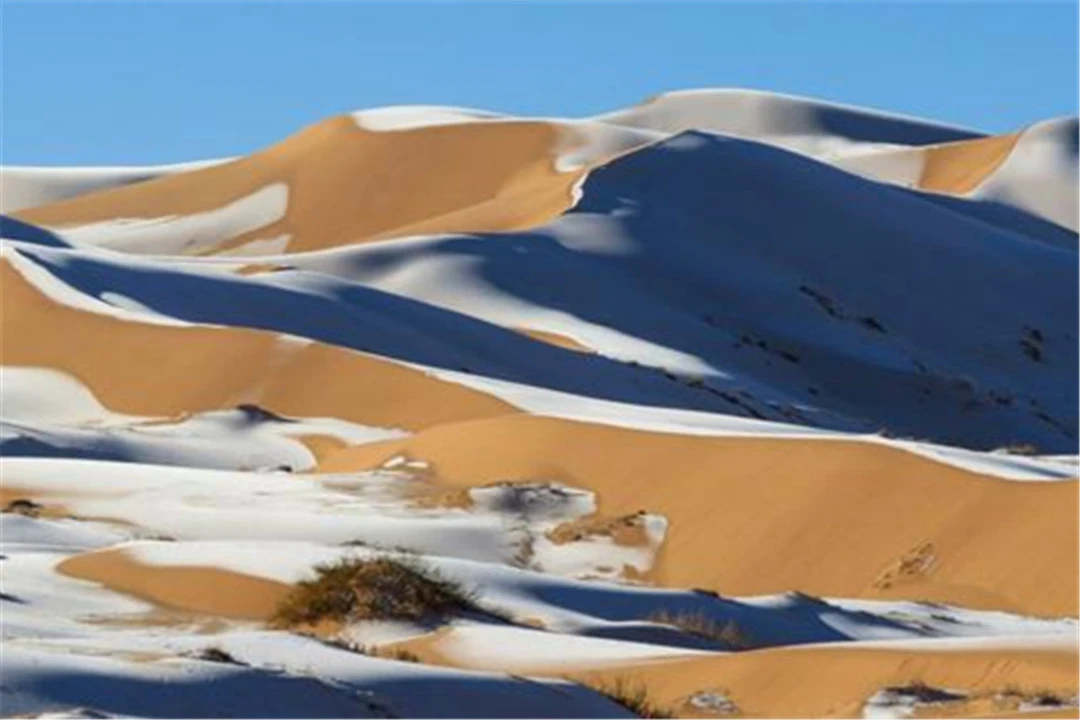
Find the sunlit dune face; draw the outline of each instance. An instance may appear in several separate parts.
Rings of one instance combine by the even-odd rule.
[[[954,715],[958,717],[1008,716],[1008,701],[998,696],[1002,688],[1056,688],[1065,695],[1076,682],[1076,654],[1068,651],[1025,651],[1021,649],[928,652],[914,649],[878,650],[819,647],[809,648],[778,648],[705,659],[676,661],[572,675],[593,683],[623,676],[637,677],[647,684],[653,697],[683,716],[716,717],[705,708],[693,708],[692,697],[718,688],[748,715],[760,717],[861,717],[869,699],[882,688],[906,686],[919,681],[935,688],[964,688],[971,700],[950,705],[933,705],[921,709],[927,718]]]
[[[1077,562],[1076,483],[1027,484],[995,481],[891,448],[860,443],[778,439],[701,438],[627,430],[549,418],[518,416],[443,426],[404,440],[371,444],[332,455],[319,468],[328,473],[376,468],[394,454],[427,460],[437,480],[454,485],[478,485],[506,478],[560,480],[598,493],[601,513],[618,516],[645,510],[665,516],[671,525],[650,580],[675,587],[702,587],[733,595],[782,592],[792,588],[825,596],[918,597],[973,606],[1054,615],[1073,612],[1079,592],[1072,568]]]
[[[128,186],[101,191],[18,213],[26,221],[59,228],[131,218],[178,218],[215,211],[277,184],[288,189],[284,217],[228,238],[200,252],[227,253],[275,238],[288,236],[287,252],[299,252],[403,235],[445,232],[476,232],[517,230],[545,222],[569,207],[581,171],[557,172],[555,150],[566,142],[557,126],[542,122],[494,122],[428,127],[387,132],[361,130],[350,117],[337,117],[310,127],[278,145],[231,163]]]
[[[385,361],[320,343],[297,343],[268,332],[195,326],[175,327],[128,322],[72,309],[45,298],[5,261],[0,264],[0,287],[4,310],[0,318],[2,337],[19,339],[0,346],[0,361],[3,365],[53,368],[67,373],[82,381],[109,410],[137,415],[167,417],[252,403],[284,415],[304,417],[336,417],[384,427],[417,428],[454,420],[511,412],[511,408],[499,400]]]
[[[127,593],[167,608],[243,620],[265,620],[289,591],[289,585],[211,567],[159,567],[143,563],[119,550],[109,550],[73,557],[61,563],[56,570],[67,576],[99,583],[117,591]]]
[[[1004,162],[1017,143],[1020,133],[1005,135],[938,145],[926,149],[923,170],[918,185],[921,189],[937,192],[960,195],[968,193],[977,187]]]

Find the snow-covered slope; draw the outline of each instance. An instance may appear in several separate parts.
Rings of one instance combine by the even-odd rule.
[[[854,150],[886,146],[916,146],[979,137],[979,132],[915,118],[801,97],[743,89],[700,89],[665,93],[652,98],[637,106],[596,116],[590,119],[598,122],[672,133],[693,130],[707,131],[765,142],[818,157],[830,157]]]
[[[89,192],[146,181],[173,174],[191,171],[228,162],[228,159],[191,162],[167,165],[127,167],[34,167],[8,166],[0,167],[0,212],[10,213],[78,196]]]

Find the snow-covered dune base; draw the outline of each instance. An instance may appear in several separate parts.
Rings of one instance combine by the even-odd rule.
[[[629,717],[635,715],[783,717],[1076,716],[1078,643],[1077,273],[1075,120],[1055,120],[1001,136],[804,98],[731,90],[668,93],[640,106],[583,119],[523,118],[461,108],[417,106],[370,109],[328,119],[247,158],[156,168],[2,170],[5,209],[0,246],[0,699],[5,717]]]
[[[741,598],[600,581],[604,564],[621,562],[647,572],[654,552],[629,549],[600,537],[567,544],[539,542],[551,528],[595,509],[591,499],[533,485],[526,515],[517,515],[504,487],[474,493],[472,508],[412,507],[410,487],[419,481],[408,471],[303,477],[228,473],[76,460],[7,459],[2,467],[10,492],[41,499],[49,516],[73,511],[81,520],[2,514],[5,694],[21,714],[82,708],[110,714],[159,716],[165,703],[180,715],[290,716],[306,705],[305,716],[558,717],[621,717],[621,709],[583,688],[521,679],[521,673],[552,677],[603,672],[615,678],[661,661],[694,663],[730,657],[735,664],[783,646],[892,652],[896,662],[875,664],[883,686],[911,671],[905,653],[948,660],[958,649],[1000,657],[1010,652],[1053,658],[1076,653],[1076,619],[1035,619],[1000,611],[975,611],[934,603],[852,600],[792,594]],[[440,629],[415,624],[355,623],[339,632],[346,648],[260,628],[259,599],[308,576],[314,566],[337,559],[406,552],[478,594],[479,603],[502,618],[461,618]],[[744,648],[673,627],[666,618],[685,617],[737,629]],[[1023,659],[995,679],[1001,685],[1030,682],[1034,668]],[[234,595],[245,577],[269,584],[254,597]],[[406,650],[443,669],[394,661],[390,652]],[[533,545],[529,561],[522,567],[521,543]],[[457,703],[434,702],[435,695],[460,695]],[[752,702],[753,690],[739,695],[740,703]],[[966,656],[951,673],[972,665]],[[279,698],[273,706],[265,705],[264,694]]]

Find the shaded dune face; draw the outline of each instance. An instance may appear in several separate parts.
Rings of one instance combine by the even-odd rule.
[[[513,230],[537,224],[555,216],[571,204],[571,190],[581,172],[558,173],[554,168],[556,146],[564,142],[556,125],[540,122],[466,124],[377,133],[359,128],[351,117],[339,116],[310,127],[283,142],[251,156],[217,166],[89,194],[17,213],[18,217],[40,225],[61,228],[119,219],[180,217],[217,210],[275,184],[284,183],[288,191],[285,217],[237,236],[220,238],[210,252],[225,253],[256,240],[289,235],[288,251],[299,252],[395,236],[436,232]]]

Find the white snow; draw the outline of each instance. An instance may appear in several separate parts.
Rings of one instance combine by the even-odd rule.
[[[115,250],[133,253],[156,254],[190,254],[214,248],[226,241],[241,235],[258,230],[282,219],[287,212],[289,188],[287,184],[278,181],[219,208],[189,215],[152,218],[122,218],[86,224],[49,228],[72,243],[96,245]]]
[[[109,425],[141,420],[143,418],[114,413],[106,409],[86,386],[69,374],[47,368],[9,366],[0,366],[0,406],[3,420],[10,422],[39,422],[64,424]]]
[[[513,120],[497,113],[472,109],[441,106],[406,105],[385,107],[355,111],[352,116],[357,125],[365,130],[380,132],[408,130],[445,125],[454,125],[475,122]]]
[[[689,130],[704,130],[765,142],[813,156],[826,158],[882,145],[926,144],[959,136],[976,136],[975,132],[915,118],[784,94],[742,89],[699,89],[664,93],[636,106],[592,117],[591,121],[673,133]]]
[[[0,212],[9,213],[74,197],[90,192],[200,169],[229,162],[232,158],[225,158],[165,165],[116,167],[56,167],[0,166]]]

